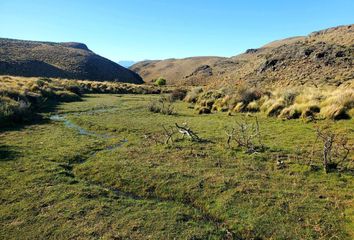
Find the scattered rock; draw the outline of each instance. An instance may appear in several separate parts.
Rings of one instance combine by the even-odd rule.
[[[255,53],[259,51],[258,49],[247,49],[245,53],[248,54],[250,54]]]
[[[211,76],[213,75],[212,68],[208,65],[202,65],[198,67],[189,75],[185,77],[187,78],[198,75],[207,76]]]
[[[277,59],[267,59],[260,67],[258,72],[262,73],[263,72],[269,69],[274,70],[275,70],[275,65],[280,61]]]

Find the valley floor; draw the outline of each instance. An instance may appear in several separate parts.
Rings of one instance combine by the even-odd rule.
[[[268,147],[265,152],[248,154],[235,146],[228,148],[226,142],[225,127],[230,127],[242,119],[253,120],[253,116],[238,114],[229,117],[225,112],[208,115],[198,115],[183,102],[176,102],[177,115],[165,115],[149,112],[147,106],[150,100],[159,97],[148,95],[102,95],[86,95],[84,101],[60,104],[54,113],[47,114],[42,122],[6,130],[0,133],[0,239],[352,239],[354,235],[354,177],[352,171],[333,172],[326,175],[322,170],[321,159],[314,159],[312,163],[321,169],[311,168],[306,150],[310,149],[316,137],[313,123],[304,123],[299,120],[282,121],[278,119],[258,116],[264,144]],[[154,143],[161,140],[164,132],[162,126],[172,126],[176,123],[181,125],[186,122],[205,142],[191,142],[187,139],[180,139],[169,145]],[[354,119],[332,123],[334,128],[346,131],[349,135],[349,141],[354,142]],[[286,155],[284,168],[277,168],[276,160]],[[318,124],[327,124],[325,120]]]

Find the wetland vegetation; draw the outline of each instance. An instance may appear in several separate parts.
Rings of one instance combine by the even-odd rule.
[[[316,139],[316,128],[330,125],[331,130],[345,134],[350,145],[354,142],[354,119],[337,121],[325,120],[304,123],[300,118],[284,121],[257,113],[235,113],[231,115],[221,111],[206,115],[198,115],[189,103],[177,100],[172,103],[175,114],[154,113],[149,110],[149,103],[159,101],[160,95],[85,94],[80,101],[60,103],[48,112],[40,113],[43,118],[31,124],[11,126],[0,131],[0,185],[1,191],[0,206],[0,239],[199,239],[351,239],[353,235],[353,191],[354,187],[353,168],[353,151],[349,155],[346,162],[327,173],[323,169],[321,150],[322,146]],[[264,149],[250,152],[235,141],[228,142],[228,136],[225,132],[241,123],[253,123],[256,116]],[[189,127],[202,141],[193,141],[177,132],[173,134],[173,141],[165,142],[166,132],[175,131],[175,124]]]

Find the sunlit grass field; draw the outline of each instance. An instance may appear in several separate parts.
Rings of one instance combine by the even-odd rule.
[[[328,121],[305,123],[301,120],[282,120],[255,114],[233,113],[233,117],[221,112],[208,115],[199,115],[184,102],[175,102],[176,115],[166,115],[149,112],[147,106],[150,101],[159,97],[150,95],[98,95],[90,94],[79,102],[63,103],[58,106],[55,113],[47,113],[41,122],[5,130],[0,134],[0,239],[235,239],[352,239],[354,235],[354,177],[352,171],[335,171],[327,174],[323,172],[320,158],[311,159],[311,163],[320,169],[311,167],[308,153],[317,137],[313,126],[331,124],[333,128],[348,133],[350,143],[354,142],[354,120]],[[256,115],[259,121],[263,142],[267,148],[264,152],[249,154],[235,145],[227,148],[225,130],[235,125],[236,121],[253,121]],[[160,144],[151,139],[163,140],[164,128],[176,124],[186,123],[205,141],[193,142],[180,137],[170,144]],[[49,119],[56,114],[64,117],[71,125]],[[285,168],[278,168],[276,163],[279,156],[285,156]],[[86,132],[78,131],[78,126]]]

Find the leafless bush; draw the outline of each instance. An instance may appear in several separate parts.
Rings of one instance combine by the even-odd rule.
[[[292,105],[294,103],[296,96],[298,96],[299,93],[295,91],[291,90],[286,91],[284,93],[284,97],[283,95],[284,99],[285,105],[288,106]]]
[[[152,144],[150,143],[156,144],[154,145],[159,145],[163,144],[163,141],[161,141],[161,136],[160,134],[156,134],[148,133],[149,134],[144,134],[143,137],[146,142],[143,142],[143,146],[144,145],[146,144],[147,146]]]
[[[255,100],[257,100],[261,98],[262,94],[260,90],[256,89],[249,89],[249,88],[245,86],[242,86],[238,89],[237,94],[238,98],[239,101],[245,103],[243,104],[247,104]]]
[[[200,87],[196,87],[194,88],[190,91],[187,94],[185,98],[185,101],[191,103],[196,103],[199,97],[199,96],[203,91],[204,90]]]
[[[165,98],[167,97],[161,96],[159,100],[155,101],[157,100],[151,101],[148,105],[148,110],[151,112],[157,113],[161,113],[167,115],[172,115],[176,114],[173,103],[167,100],[169,99]]]
[[[166,144],[173,143],[174,141],[173,137],[176,133],[176,131],[172,126],[166,127],[163,125],[162,128],[164,129],[164,133],[165,139],[164,144]]]
[[[349,145],[347,134],[343,133],[336,132],[328,126],[322,128],[316,127],[316,135],[317,137],[313,149],[312,153],[312,157],[316,157],[316,155],[321,155],[323,168],[326,173],[330,172],[332,170],[337,169],[340,165],[344,166],[349,163],[350,159],[349,160],[349,155],[354,146]],[[319,148],[320,146],[320,151],[315,151]],[[320,154],[317,153],[321,151]],[[317,143],[320,141],[320,144]]]
[[[170,93],[169,97],[169,101],[173,102],[178,100],[182,100],[186,97],[187,93],[187,90],[178,88],[176,89],[175,89]]]
[[[170,126],[162,125],[163,133],[159,132],[160,133],[149,134],[145,134],[144,137],[148,142],[152,142],[156,145],[166,145],[173,144],[175,140],[177,140],[176,134],[180,133],[182,135],[180,139],[184,139],[186,137],[190,139],[191,141],[200,142],[203,140],[185,123],[181,125],[180,125],[176,123],[174,125]]]
[[[259,124],[257,117],[255,117],[255,121],[253,123],[249,123],[246,119],[242,122],[237,122],[235,127],[232,127],[231,130],[226,130],[225,132],[227,136],[227,145],[230,149],[232,141],[236,142],[238,147],[245,148],[247,153],[253,153],[257,152],[262,151],[264,150],[264,146],[262,140]]]
[[[173,144],[174,140],[173,136],[178,132],[174,126],[166,126],[162,125],[163,133],[155,133],[145,134],[144,137],[147,140],[154,143],[156,145],[161,145],[166,144],[164,145]]]
[[[199,141],[197,142],[201,141],[201,140],[197,134],[193,131],[191,129],[187,124],[185,124],[182,126],[181,126],[176,123],[175,124],[175,125],[178,130],[178,132],[180,132],[181,133],[183,138],[186,136],[192,140],[193,141]]]

